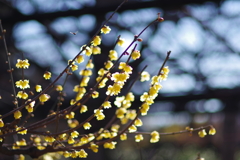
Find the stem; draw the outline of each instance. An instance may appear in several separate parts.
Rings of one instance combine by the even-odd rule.
[[[185,133],[190,133],[190,131],[188,130],[180,130],[182,131],[171,132],[163,133],[159,133],[159,135],[164,136],[173,135]],[[211,125],[206,125],[208,126],[204,126],[193,129],[191,132],[199,131],[203,129],[210,128],[213,126]],[[131,133],[127,132],[125,133],[132,134],[140,134],[149,135],[152,133],[150,132],[135,132]]]
[[[3,41],[6,55],[7,59],[6,63],[8,64],[8,68],[9,68],[8,70],[10,74],[10,76],[12,87],[14,98],[14,103],[16,107],[17,108],[18,108],[18,104],[16,96],[16,92],[14,84],[13,73],[12,75],[13,69],[11,68],[10,55],[11,55],[8,51],[8,50],[5,37],[6,30],[4,30],[2,25],[1,18],[0,20],[0,26],[2,34]]]
[[[168,50],[167,55],[160,69],[159,68],[158,77],[160,75],[162,70],[164,67],[166,63],[169,58],[171,51],[169,51]]]

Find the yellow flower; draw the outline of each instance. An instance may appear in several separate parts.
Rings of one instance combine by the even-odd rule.
[[[118,133],[116,132],[111,132],[111,134],[110,138],[112,138],[118,136]]]
[[[33,108],[35,104],[35,101],[33,101],[28,105],[26,105],[25,109],[26,107],[26,109],[29,113],[33,112]]]
[[[147,92],[144,92],[140,97],[140,101],[142,102],[147,101],[145,100],[149,98],[149,96]]]
[[[126,115],[126,119],[127,118],[132,120],[136,118],[135,117],[137,116],[136,110],[128,110]]]
[[[75,139],[74,141],[73,137],[69,137],[68,142],[68,144],[72,144],[75,143]]]
[[[160,77],[160,80],[166,80],[168,76],[167,74],[162,74],[158,77]]]
[[[30,88],[29,81],[30,80],[18,80],[20,81],[16,81],[15,85],[16,83],[16,87],[23,89]]]
[[[152,79],[151,84],[159,83],[160,79],[161,79],[160,76],[153,76]]]
[[[98,75],[103,76],[107,71],[103,68],[101,68],[100,70],[99,68]]]
[[[118,58],[118,53],[114,50],[110,50],[109,53],[108,57],[109,57],[111,61],[119,59]]]
[[[107,101],[106,101],[101,105],[105,108],[103,109],[108,109],[112,107],[111,104],[111,102]]]
[[[96,36],[93,38],[92,45],[95,46],[100,45],[101,44],[101,40],[100,36]]]
[[[18,127],[17,126],[16,131],[18,131],[18,134],[24,135],[27,134],[27,129],[25,129],[22,127]],[[20,131],[21,130],[23,131]]]
[[[151,80],[150,79],[150,74],[148,72],[144,71],[141,73],[141,78],[140,81],[142,82]]]
[[[98,141],[103,139],[103,137],[101,133],[96,139],[97,141],[98,139]]]
[[[133,73],[132,72],[132,67],[128,65],[124,62],[120,62],[119,67],[119,69],[121,69],[125,72],[129,74]]]
[[[75,85],[73,91],[75,92],[79,92],[80,85],[79,87],[79,85]]]
[[[106,117],[105,116],[102,112],[103,112],[102,108],[100,111],[100,109],[96,109],[94,110],[95,116],[97,119],[98,120],[102,120]]]
[[[63,151],[63,155],[65,158],[69,158],[71,155],[71,153],[67,151],[65,151],[64,153]]]
[[[209,131],[209,135],[215,135],[216,133],[216,129],[213,127],[211,127]]]
[[[162,89],[162,85],[158,83],[157,83],[152,86],[158,90]]]
[[[92,74],[92,70],[90,70],[84,69],[86,70],[81,70],[79,73],[80,75],[85,76],[91,76]]]
[[[46,142],[54,142],[55,140],[55,138],[51,136],[45,136],[45,138],[44,138]]]
[[[111,137],[111,133],[107,130],[105,130],[104,133],[101,134],[102,137],[106,138],[110,138]]]
[[[131,105],[131,101],[127,100],[124,100],[122,104],[122,107],[128,109],[126,108],[130,108],[132,104]]]
[[[37,146],[37,149],[39,150],[43,150],[47,147],[43,146]]]
[[[86,105],[82,105],[80,109],[80,113],[83,113],[87,111],[88,109]]]
[[[101,54],[101,48],[97,46],[93,46],[92,48],[92,52],[94,55]]]
[[[28,105],[25,107],[28,112],[28,113],[32,113],[33,111],[33,107]]]
[[[84,93],[82,94],[86,93],[86,89],[83,87],[79,87],[81,86],[78,85],[74,86],[74,87],[73,91],[75,92]]]
[[[84,151],[86,150],[81,149],[79,152],[79,157],[81,158],[85,158],[89,155]]]
[[[135,135],[135,141],[138,142],[142,141],[144,139],[142,135],[143,134],[139,134]]]
[[[203,129],[198,132],[199,137],[204,138],[207,134],[205,130],[206,129]]]
[[[39,98],[40,103],[41,102],[45,102],[49,100],[50,96],[47,94],[42,94]]]
[[[150,105],[154,103],[154,99],[152,97],[148,97],[150,98],[147,98],[145,102]]]
[[[92,98],[98,98],[99,94],[99,92],[95,91],[93,91],[92,96]]]
[[[16,145],[16,144],[15,142],[12,146],[12,149],[16,150],[14,149],[20,149],[20,147]]]
[[[73,131],[72,133],[71,131],[71,137],[73,138],[77,138],[79,134],[77,131]]]
[[[21,68],[28,69],[30,65],[28,62],[28,59],[22,60],[18,59],[16,65],[17,68]]]
[[[62,85],[56,85],[56,91],[62,91],[63,89]]]
[[[23,139],[19,141],[16,141],[16,144],[19,146],[26,146],[27,144],[25,139]]]
[[[111,61],[107,61],[105,64],[105,67],[108,71],[113,65],[113,63]]]
[[[88,143],[89,139],[88,138],[90,137],[87,136],[85,136],[81,138],[80,141],[83,145],[84,144]]]
[[[123,47],[123,46],[125,42],[125,40],[123,38],[119,38],[118,42],[116,43],[120,46]]]
[[[47,80],[51,78],[51,73],[52,72],[46,71],[43,76],[43,77]]]
[[[75,113],[73,112],[68,113],[70,114],[65,115],[65,118],[68,119],[73,119],[75,115]]]
[[[85,122],[87,123],[84,123],[83,127],[85,130],[89,130],[91,128],[91,124],[89,122]]]
[[[71,157],[73,158],[77,158],[79,155],[79,151],[74,150],[74,151],[71,152]]]
[[[18,92],[16,97],[24,99],[27,99],[28,98],[28,94],[27,93],[23,91],[20,91]]]
[[[114,100],[114,104],[118,107],[121,107],[123,100],[124,102],[125,96],[120,96],[122,97],[116,97],[115,102]]]
[[[81,82],[80,85],[82,87],[83,87],[87,86],[90,79],[90,77],[83,77]]]
[[[90,56],[92,54],[92,50],[89,46],[83,45],[80,49],[81,52],[84,48],[84,51],[81,53],[88,55],[86,56]],[[79,62],[78,61],[78,63],[79,63]],[[81,63],[81,62],[80,61],[80,63]]]
[[[84,93],[78,92],[76,96],[75,100],[72,101],[71,104],[75,104],[77,100],[78,102],[81,98],[82,100],[82,98],[84,95]]]
[[[161,70],[165,73],[163,74],[168,74],[170,71],[168,67],[168,66],[165,67]]]
[[[77,56],[75,61],[78,63],[80,63],[84,62],[84,56],[83,55],[79,55]]]
[[[150,104],[144,103],[141,105],[141,109],[142,108],[149,110],[150,106],[148,105]]]
[[[0,127],[4,127],[4,123],[2,119],[0,117]]]
[[[113,87],[112,85],[109,85],[106,93],[108,95],[112,95],[110,96],[114,95],[118,95],[120,92],[123,86],[123,84],[121,83],[114,83]]]
[[[148,115],[147,114],[147,113],[149,109],[141,108],[140,111],[142,116]]]
[[[78,65],[73,64],[72,63],[71,68],[73,72],[77,70],[78,70]]]
[[[18,110],[14,112],[14,118],[16,119],[20,119],[22,117],[22,113]]]
[[[136,50],[135,49],[131,55],[132,59],[134,60],[139,59],[141,55],[140,52],[141,51]]]
[[[122,83],[127,82],[125,81],[129,78],[129,74],[125,73],[127,72],[121,73],[117,72],[113,74],[112,75],[111,80],[118,83]]]
[[[130,133],[135,132],[137,131],[137,127],[135,125],[131,125],[128,129]]]
[[[58,140],[62,141],[67,139],[67,134],[65,133],[58,135],[57,141]]]
[[[128,134],[124,133],[120,135],[120,140],[123,140],[121,141],[127,140],[127,135]]]
[[[113,142],[108,142],[104,143],[103,147],[106,148],[111,149],[115,149],[115,145],[118,143],[116,142],[111,141]]]
[[[120,127],[121,126],[117,124],[113,124],[111,128],[111,131],[115,132],[119,132],[118,131]]]
[[[102,112],[102,114],[99,114],[97,117],[96,115],[97,120],[102,120],[106,117],[105,116]]]
[[[93,64],[91,59],[90,59],[87,64],[86,67],[87,69],[91,69],[94,68],[94,64]]]
[[[41,85],[37,85],[35,86],[36,92],[41,92],[42,90],[42,89]]]
[[[102,79],[101,77],[102,81],[99,83],[98,88],[104,88],[106,85],[107,80],[108,82],[108,78],[107,79],[106,77]]]
[[[34,137],[34,141],[33,139],[34,143],[36,143],[36,144],[41,142],[41,139],[38,135],[35,139]]]
[[[131,92],[129,92],[126,96],[125,100],[133,102],[135,97],[134,98],[134,94]]]
[[[134,122],[134,125],[138,127],[142,126],[143,124],[141,120],[142,119],[137,118]]]
[[[91,56],[92,54],[93,53],[91,48],[87,46],[85,50],[85,54],[88,56]]]
[[[126,108],[119,108],[118,110],[117,108],[115,115],[116,113],[117,118],[121,119],[121,117],[122,119],[127,111]]]
[[[153,99],[155,99],[156,98],[158,94],[159,88],[158,87],[160,86],[157,87],[156,88],[154,84],[152,87],[151,86],[148,93],[150,98],[151,97]],[[162,87],[160,87],[160,88],[161,88]]]
[[[25,160],[25,156],[22,154],[20,154],[18,158],[18,160]]]
[[[91,143],[89,149],[90,149],[94,152],[97,153],[98,152],[98,148],[99,146],[93,143]]]
[[[101,33],[108,34],[111,30],[112,29],[108,26],[104,25],[101,29]]]
[[[157,131],[153,131],[151,134],[150,144],[151,143],[155,143],[159,141],[160,137],[159,133]]]
[[[104,111],[101,109],[96,109],[94,110],[95,116],[96,116],[102,113]]]
[[[74,119],[75,120],[69,119],[67,122],[69,127],[72,128],[74,128],[78,126],[79,124],[79,122],[78,121]]]

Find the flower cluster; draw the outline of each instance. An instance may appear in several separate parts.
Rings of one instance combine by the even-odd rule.
[[[207,134],[208,133],[204,130],[206,129],[203,129],[198,132],[199,137],[204,138]],[[216,129],[215,128],[211,126],[209,131],[209,135],[215,135],[216,133]]]
[[[142,32],[137,36],[135,36],[133,41],[123,53],[119,56],[114,46],[108,53],[107,57],[103,63],[103,67],[98,70],[94,69],[93,58],[96,55],[101,54],[101,49],[102,37],[111,32],[111,27],[104,24],[100,30],[87,45],[80,46],[80,52],[66,63],[66,67],[55,80],[52,80],[52,73],[46,70],[38,81],[30,81],[24,78],[24,73],[21,80],[15,81],[14,92],[16,88],[21,90],[14,93],[14,107],[12,111],[0,117],[0,142],[5,143],[5,138],[15,134],[29,138],[17,140],[12,144],[4,144],[11,153],[19,155],[19,160],[23,160],[24,156],[20,153],[26,153],[34,157],[44,153],[45,159],[54,159],[60,156],[75,158],[86,158],[88,154],[85,149],[97,153],[101,145],[106,149],[115,149],[119,139],[122,141],[134,136],[136,142],[140,142],[146,139],[146,134],[149,138],[150,143],[157,143],[160,139],[160,133],[156,131],[145,133],[138,131],[139,127],[144,126],[140,116],[145,116],[156,98],[160,89],[162,88],[161,81],[166,80],[170,71],[165,65],[170,53],[167,56],[159,72],[152,76],[144,69],[138,73],[137,77],[133,76],[133,70],[130,59],[134,61],[141,59],[141,52],[136,49],[138,43],[144,41],[138,37],[142,34]],[[133,107],[137,98],[131,90],[132,87],[139,79],[141,82],[148,81],[150,88],[140,96],[141,105]],[[74,93],[74,97],[66,103],[66,87],[65,83],[72,74],[78,74],[79,78],[79,82],[71,88]],[[44,118],[35,122],[32,118],[38,112],[42,114],[40,105],[45,105],[49,112]],[[16,68],[23,70],[28,69],[30,65],[27,58],[23,60],[17,59]],[[99,129],[92,131],[98,127],[98,121],[103,121],[109,117],[113,119],[103,127],[99,125]],[[121,47],[125,45],[125,40],[119,36],[115,44]],[[200,137],[204,137],[207,134],[204,127],[197,130]],[[4,122],[6,117],[13,116],[14,120],[10,123]],[[214,135],[217,131],[211,126],[209,132],[210,135]],[[57,84],[59,79],[66,77],[62,85]],[[108,114],[107,109],[115,109],[112,115]],[[43,84],[41,85],[41,81],[50,82],[47,87]],[[128,48],[132,47],[133,43],[135,46],[129,55]],[[128,60],[122,61],[122,56],[128,56]],[[196,130],[188,128],[187,131],[191,133]],[[95,81],[95,85],[89,86],[91,81]],[[86,61],[86,65],[83,68],[81,63]],[[91,106],[87,106],[89,101],[93,102]],[[158,17],[154,22],[161,22]],[[55,98],[53,105],[50,100]],[[94,103],[96,99],[101,103]],[[99,97],[105,96],[104,100]],[[87,118],[82,121],[81,117]],[[54,153],[47,153],[49,151]]]

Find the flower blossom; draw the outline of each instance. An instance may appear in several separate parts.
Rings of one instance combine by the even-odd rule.
[[[18,59],[16,65],[17,69],[18,68],[28,69],[30,65],[28,61],[28,59],[22,60]]]
[[[23,89],[30,88],[29,81],[30,80],[20,80],[15,82],[16,86],[17,87]]]
[[[104,25],[101,29],[101,33],[107,34],[110,33],[111,29],[109,26]]]

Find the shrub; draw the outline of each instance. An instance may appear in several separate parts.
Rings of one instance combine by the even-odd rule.
[[[71,60],[69,60],[62,72],[46,87],[42,88],[41,84],[30,85],[29,80],[24,78],[24,71],[31,66],[28,59],[18,59],[15,65],[16,69],[21,72],[22,78],[14,81],[13,70],[10,59],[11,54],[8,52],[4,34],[6,33],[1,24],[2,39],[5,47],[7,58],[8,70],[11,79],[13,92],[13,109],[0,117],[0,153],[7,155],[19,155],[19,159],[24,159],[24,155],[28,155],[34,158],[45,155],[58,157],[60,155],[67,157],[78,158],[76,157],[85,158],[88,156],[87,149],[98,152],[99,145],[106,149],[114,149],[117,144],[117,139],[126,140],[129,134],[135,135],[135,142],[141,142],[146,136],[150,136],[150,143],[157,143],[160,139],[160,135],[170,135],[198,131],[199,136],[203,137],[207,134],[205,129],[210,127],[209,134],[214,135],[216,131],[211,125],[194,129],[189,127],[182,131],[169,133],[160,133],[156,131],[144,132],[137,131],[139,127],[143,125],[140,116],[146,116],[150,107],[158,95],[159,90],[162,88],[161,81],[167,79],[170,70],[165,64],[169,58],[171,51],[167,52],[166,58],[157,74],[151,77],[145,70],[146,66],[139,72],[137,77],[132,80],[128,86],[126,84],[132,74],[133,70],[129,62],[132,58],[135,62],[140,58],[141,52],[137,49],[137,44],[143,41],[140,37],[145,30],[154,23],[159,23],[164,20],[159,13],[156,19],[143,29],[138,35],[134,36],[132,41],[118,58],[117,52],[114,49],[116,45],[122,46],[124,42],[123,38],[119,36],[116,41],[115,46],[109,51],[108,58],[104,63],[104,68],[98,69],[95,85],[90,87],[88,81],[92,78],[94,65],[92,59],[95,55],[101,53],[101,35],[110,33],[111,29],[107,24],[117,9],[101,27],[93,37],[88,44],[82,46],[79,53]],[[78,70],[81,77],[79,84],[74,87],[75,97],[71,99],[69,106],[63,106],[65,94],[64,91],[67,78],[71,75]],[[143,93],[140,97],[141,105],[136,109],[131,107],[134,103],[135,97],[131,90],[132,87],[137,80],[144,81],[150,81],[149,90]],[[48,102],[53,95],[57,95],[56,103],[47,115],[43,119],[36,121],[32,121],[34,115],[41,111],[41,105],[48,106]],[[94,106],[86,106],[87,102],[99,98],[99,90],[105,90],[105,98],[101,103]],[[97,123],[92,123],[93,120],[102,121],[107,117],[112,117],[108,123],[94,131],[90,130],[93,124],[97,126]],[[84,120],[79,121],[76,115],[83,115],[87,112],[92,114]],[[51,79],[51,71],[46,71],[41,78],[47,80]],[[65,84],[57,85],[58,80],[66,74]],[[104,113],[110,108],[115,108],[115,115],[110,115]],[[77,65],[87,60],[85,68],[79,68]],[[13,136],[18,137],[12,144],[8,142]],[[122,56],[128,56],[127,61],[121,61]],[[128,91],[124,94],[121,92],[124,87]],[[64,130],[61,126],[63,122],[66,126]],[[8,121],[7,117],[12,117],[12,121]],[[57,128],[51,128],[53,123]],[[128,50],[133,46],[132,51]]]

